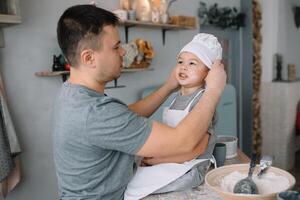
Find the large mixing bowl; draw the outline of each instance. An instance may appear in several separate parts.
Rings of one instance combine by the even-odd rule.
[[[221,184],[221,180],[226,176],[235,171],[237,171],[241,173],[246,174],[248,173],[249,165],[250,164],[232,164],[234,165],[229,165],[217,168],[212,170],[207,173],[205,178],[205,182],[208,186],[210,188],[216,192],[222,197],[226,200],[276,200],[276,194],[284,191],[279,191],[275,193],[265,194],[252,195],[246,194],[237,194],[225,191],[222,190],[220,184]],[[267,173],[272,172],[276,175],[280,175],[286,177],[289,181],[289,185],[287,189],[286,187],[286,190],[291,189],[295,184],[295,178],[289,173],[288,172],[278,168],[274,167],[270,167],[267,172]],[[256,173],[259,168],[258,166],[257,166],[254,173]],[[272,187],[272,185],[269,186]]]

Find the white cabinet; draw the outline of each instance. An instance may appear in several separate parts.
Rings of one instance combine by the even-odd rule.
[[[275,155],[274,165],[281,168],[289,170],[289,169],[293,168],[295,160],[295,151],[297,150],[296,146],[297,140],[295,132],[296,113],[297,109],[297,104],[300,99],[300,80],[295,82],[280,82],[262,83],[261,98],[261,115],[263,144],[262,145],[262,153],[264,154]]]

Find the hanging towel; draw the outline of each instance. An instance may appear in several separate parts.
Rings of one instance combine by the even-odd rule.
[[[9,113],[7,105],[3,95],[0,92],[0,97],[1,107],[3,119],[4,127],[6,131],[8,139],[11,152],[11,153],[13,156],[18,155],[21,151],[18,139],[16,135],[16,132],[11,119],[10,113]]]
[[[297,106],[296,121],[296,135],[299,136],[300,134],[300,99]]]
[[[0,75],[0,197],[4,197],[19,183],[21,175],[20,172],[20,161],[19,154],[21,150],[11,118],[8,109],[4,95],[4,91],[1,77]]]
[[[3,108],[1,105],[0,110],[0,182],[2,182],[9,174],[12,170],[14,166],[13,161],[11,155],[10,147],[7,133],[6,132],[3,113]]]

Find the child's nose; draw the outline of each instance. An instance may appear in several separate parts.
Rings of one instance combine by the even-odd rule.
[[[187,70],[187,66],[184,64],[182,64],[181,67],[182,70]]]

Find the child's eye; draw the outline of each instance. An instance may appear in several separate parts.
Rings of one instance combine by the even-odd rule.
[[[180,60],[177,61],[178,64],[182,64],[184,62]]]
[[[192,62],[190,62],[190,65],[196,65],[196,63]]]

